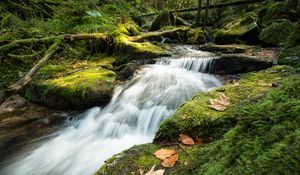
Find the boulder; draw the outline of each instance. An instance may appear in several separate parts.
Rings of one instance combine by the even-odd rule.
[[[263,59],[255,56],[250,56],[239,54],[226,54],[222,55],[218,58],[213,60],[213,66],[212,73],[219,74],[228,74],[243,73],[247,72],[256,71],[268,68],[272,66],[272,62]]]
[[[230,54],[239,53],[243,53],[253,48],[252,46],[244,45],[239,45],[235,44],[229,45],[220,45],[204,44],[206,45],[201,45],[199,46],[199,50],[217,53]]]
[[[216,44],[228,44],[239,43],[256,44],[258,40],[259,32],[258,26],[255,19],[253,17],[249,16],[247,17],[243,17],[231,22],[226,25],[216,33],[214,39]]]
[[[114,83],[116,75],[113,71],[106,69],[110,66],[96,64],[78,63],[78,64],[66,66],[61,68],[66,70],[57,70],[61,65],[50,65],[43,68],[38,76],[30,85],[25,91],[24,96],[29,100],[33,102],[53,108],[58,109],[84,109],[89,108],[95,106],[101,106],[107,104],[111,99],[114,87]],[[48,75],[53,75],[45,78],[44,76],[50,76]]]
[[[187,43],[192,44],[204,44],[205,42],[205,32],[201,29],[203,28],[196,28],[194,29],[190,29],[187,34],[188,39]]]
[[[273,21],[270,25],[265,28],[263,28],[259,36],[259,40],[263,42],[262,43],[268,46],[278,46],[282,45],[286,42],[287,42],[288,37],[294,29],[294,27],[293,23],[286,19],[280,19],[282,20]]]
[[[159,14],[153,22],[149,30],[152,31],[158,30],[163,27],[166,26],[170,26],[175,24],[175,18],[173,14],[174,13],[170,13],[172,12],[166,10]]]

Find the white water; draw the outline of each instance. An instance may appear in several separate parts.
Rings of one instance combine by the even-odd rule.
[[[151,142],[157,129],[161,121],[172,114],[178,106],[190,98],[196,93],[200,91],[206,91],[214,87],[222,85],[221,83],[214,75],[199,73],[198,70],[207,70],[211,61],[204,52],[196,51],[184,46],[183,56],[176,60],[170,58],[160,61],[155,65],[148,65],[139,71],[132,80],[121,86],[116,89],[112,100],[107,106],[102,109],[95,107],[85,112],[85,117],[79,121],[61,131],[59,135],[52,139],[44,143],[38,148],[27,154],[4,169],[0,174],[15,175],[74,175],[93,174],[103,163],[108,158],[115,154],[136,144],[146,143]],[[195,59],[195,55],[206,58]],[[193,58],[187,55],[193,53]]]

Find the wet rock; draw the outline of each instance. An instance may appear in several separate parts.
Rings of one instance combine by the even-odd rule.
[[[50,132],[54,131],[55,127],[60,126],[66,119],[66,113],[60,111],[56,111],[45,108],[32,103],[28,101],[22,97],[18,95],[14,95],[5,100],[3,104],[0,107],[0,161],[7,155],[15,149],[25,145],[28,141],[34,138],[39,137]]]
[[[213,52],[219,52],[225,54],[226,54],[243,53],[252,48],[252,46],[244,45],[239,45],[235,44],[229,45],[213,45],[205,44],[207,45],[203,45],[199,46],[199,50]]]
[[[213,62],[213,69],[212,73],[221,74],[226,74],[243,73],[247,72],[260,70],[268,68],[272,66],[274,64],[271,62],[258,57],[239,54],[224,54],[226,55],[221,55],[218,59],[214,59]]]

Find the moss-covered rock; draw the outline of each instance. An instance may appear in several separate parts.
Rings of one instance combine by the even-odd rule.
[[[187,34],[188,39],[187,43],[192,44],[204,44],[205,42],[205,32],[201,29],[203,28],[196,28],[194,29],[190,29]]]
[[[286,42],[287,42],[288,37],[294,29],[294,27],[293,23],[288,20],[284,19],[280,20],[278,20],[273,22],[267,27],[262,30],[259,36],[260,41],[262,41],[265,45],[274,46],[278,46],[282,45]]]
[[[66,65],[49,65],[44,67],[40,72],[38,76],[25,91],[24,95],[28,100],[54,108],[63,109],[83,109],[97,105],[103,105],[109,102],[113,92],[115,78],[116,74],[112,71],[106,68],[112,68],[111,64],[113,60],[108,59],[97,62],[77,62],[76,64]]]
[[[156,17],[156,18],[151,25],[151,26],[149,30],[151,31],[158,30],[163,27],[166,26],[170,26],[174,25],[175,21],[175,17],[174,17],[173,13],[169,12],[171,11],[166,10],[162,12]]]
[[[119,34],[115,39],[114,54],[116,54],[118,58],[117,61],[120,64],[126,63],[132,60],[137,60],[154,58],[163,56],[167,56],[169,55],[164,49],[149,42],[144,42],[140,43],[136,42],[133,42],[129,40],[127,35],[123,34]]]
[[[245,42],[248,44],[253,44],[257,43],[259,33],[258,26],[256,22],[255,18],[250,15],[248,16],[239,18],[231,22],[226,25],[215,34],[214,39],[217,44],[226,44],[241,43]]]
[[[287,66],[276,66],[269,69],[255,73],[244,74],[238,82],[218,88],[210,92],[198,94],[179,108],[174,115],[164,121],[156,134],[156,141],[167,143],[171,149],[176,149],[179,153],[179,160],[174,167],[165,169],[167,173],[177,175],[202,174],[242,174],[248,172],[245,174],[279,174],[283,173],[294,174],[299,171],[299,161],[297,157],[299,153],[300,143],[299,136],[299,115],[300,103],[299,98],[300,88],[300,71]],[[124,174],[129,173],[138,175],[140,170],[148,171],[153,165],[157,165],[157,169],[162,168],[153,153],[161,147],[154,143],[146,145],[136,146],[113,157],[98,171],[98,174]],[[221,92],[230,97],[230,106],[223,112],[216,111],[208,107],[208,99],[216,97]],[[178,139],[178,135],[183,133],[196,138],[202,138],[203,144],[189,147],[177,145]]]
[[[288,48],[284,49],[284,50],[281,54],[278,61],[279,64],[296,65],[299,65],[300,63],[300,46],[295,46],[297,47]]]
[[[256,73],[249,73],[242,76],[240,81],[236,84],[228,85],[216,89],[210,92],[197,94],[193,99],[187,102],[179,108],[173,116],[163,121],[156,135],[156,140],[172,140],[177,139],[178,134],[185,133],[195,137],[199,137],[209,141],[220,138],[226,131],[236,123],[236,117],[234,112],[239,110],[242,101],[250,97],[255,97],[272,87],[268,84],[276,82],[283,74],[291,68],[283,66],[278,66]],[[212,98],[216,98],[219,91],[230,97],[230,102],[231,104],[225,112],[220,112],[213,110],[208,107],[208,99]]]

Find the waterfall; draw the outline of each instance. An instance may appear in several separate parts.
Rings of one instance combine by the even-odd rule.
[[[161,121],[173,114],[176,109],[184,102],[200,91],[207,91],[222,84],[214,75],[198,72],[210,69],[211,58],[203,58],[196,60],[196,58],[187,56],[191,52],[199,57],[206,57],[208,56],[188,47],[188,52],[184,52],[178,59],[167,58],[163,59],[154,65],[146,65],[135,75],[133,79],[122,85],[116,88],[111,102],[105,108],[95,107],[90,109],[85,112],[83,118],[61,131],[53,138],[40,144],[39,147],[23,155],[4,168],[0,174],[5,175],[72,175],[93,174],[104,162],[108,158],[115,154],[136,144],[148,143],[152,141]]]

